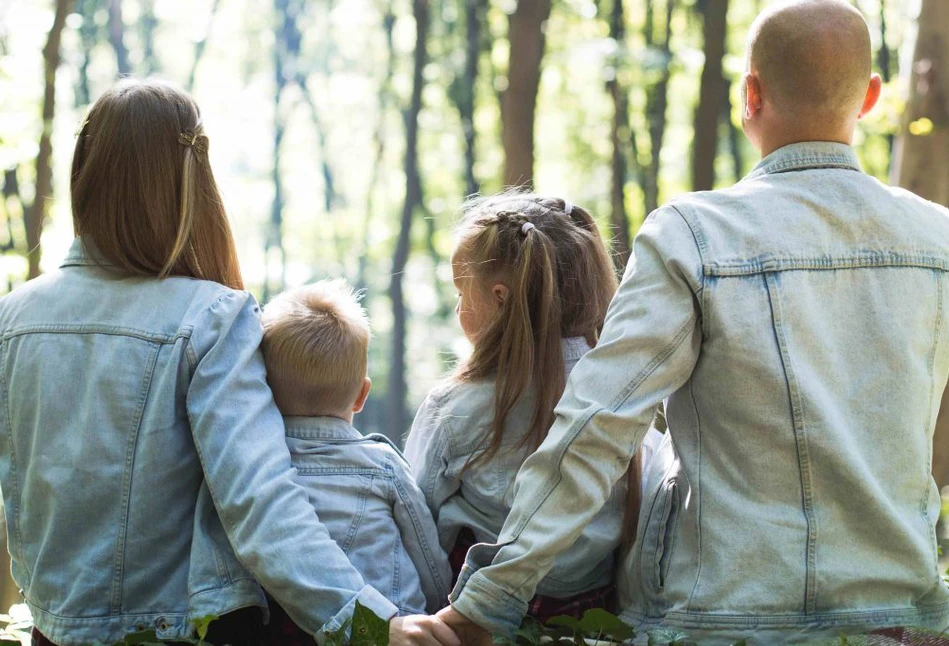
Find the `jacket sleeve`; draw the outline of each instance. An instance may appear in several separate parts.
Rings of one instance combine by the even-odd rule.
[[[451,582],[451,572],[447,557],[440,544],[436,526],[422,493],[409,472],[407,465],[401,456],[395,455],[392,460],[395,476],[393,483],[395,490],[395,498],[393,508],[393,515],[401,535],[404,547],[417,569],[426,601],[427,611],[433,614],[447,605]]]
[[[437,522],[441,506],[460,489],[460,480],[448,474],[451,446],[451,434],[450,421],[443,414],[439,403],[440,398],[433,392],[425,400],[418,411],[406,441],[404,455],[410,466],[412,475],[422,492],[433,517]]]
[[[552,567],[555,557],[570,547],[609,498],[614,483],[623,475],[649,427],[657,404],[687,381],[698,359],[701,337],[699,301],[702,287],[702,268],[698,245],[687,223],[673,207],[665,207],[648,217],[634,243],[634,254],[618,292],[610,306],[599,344],[579,361],[568,380],[564,395],[556,410],[556,420],[542,446],[526,460],[516,476],[514,503],[495,545],[473,546],[450,599],[455,609],[485,628],[510,636],[517,628],[538,583]]]
[[[358,601],[383,618],[393,617],[398,609],[364,581],[318,519],[303,488],[296,482],[284,436],[283,422],[266,381],[266,372],[259,346],[262,334],[257,303],[245,292],[229,292],[213,303],[195,324],[187,350],[192,373],[187,393],[187,409],[194,441],[212,500],[237,557],[290,615],[295,622],[322,641],[323,632],[339,631]]]

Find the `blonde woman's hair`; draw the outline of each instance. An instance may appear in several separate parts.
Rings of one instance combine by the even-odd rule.
[[[367,374],[368,348],[371,334],[366,312],[359,303],[359,296],[343,280],[324,281],[282,293],[273,299],[263,310],[262,321],[264,332],[262,348],[267,367],[268,381],[279,409],[286,415],[342,414],[350,410],[358,398]]]
[[[185,92],[171,84],[156,80],[124,79],[99,98],[78,133],[71,173],[71,196],[75,235],[91,241],[109,264],[131,273],[156,277],[184,276],[213,281],[237,289],[244,288],[231,230],[207,155],[209,141],[203,130],[198,107]]]
[[[561,339],[582,336],[592,348],[598,342],[609,304],[618,289],[616,270],[593,217],[586,210],[558,198],[544,197],[514,189],[498,195],[471,199],[465,204],[454,259],[463,266],[463,272],[485,286],[498,283],[506,285],[510,293],[494,318],[476,340],[472,357],[461,366],[456,378],[463,382],[493,377],[495,381],[494,414],[490,438],[482,453],[468,462],[466,469],[495,455],[501,447],[506,418],[531,387],[536,394],[530,428],[523,441],[532,451],[542,443],[554,421],[554,409],[565,388],[565,369]],[[641,460],[637,453],[627,472],[627,495],[623,544],[635,537],[640,507]]]

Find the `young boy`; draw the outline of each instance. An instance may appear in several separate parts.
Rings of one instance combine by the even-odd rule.
[[[267,305],[262,316],[264,335],[262,347],[274,400],[284,416],[287,442],[299,482],[307,489],[316,514],[368,583],[393,602],[403,615],[435,611],[446,604],[451,582],[447,558],[440,546],[434,521],[401,453],[382,435],[364,436],[352,426],[353,415],[361,411],[372,386],[367,371],[370,331],[367,317],[354,292],[341,281],[324,281],[280,294]]]

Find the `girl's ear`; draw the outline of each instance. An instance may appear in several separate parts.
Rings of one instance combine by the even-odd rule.
[[[510,289],[505,285],[501,283],[498,283],[493,286],[492,291],[493,297],[499,309],[502,306],[510,295]]]

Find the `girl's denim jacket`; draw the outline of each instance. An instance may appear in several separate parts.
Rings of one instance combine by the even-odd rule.
[[[510,510],[515,492],[515,474],[532,450],[520,442],[530,427],[534,399],[530,393],[519,402],[507,417],[502,445],[499,451],[487,461],[469,465],[470,460],[483,452],[489,442],[493,418],[495,386],[493,379],[469,383],[449,382],[432,391],[420,407],[406,442],[405,454],[436,520],[442,547],[450,553],[461,528],[470,527],[479,543],[494,543]],[[625,492],[625,479],[615,486],[601,511],[585,525],[575,544],[560,555],[549,572],[538,585],[538,594],[563,598],[613,582],[614,552],[621,538]],[[584,339],[577,337],[563,340],[564,357],[568,374],[576,363],[590,348]]]
[[[514,504],[496,544],[473,547],[451,598],[458,612],[508,634],[518,625],[536,585],[612,496],[612,488],[645,435],[656,403],[668,397],[669,434],[679,459],[643,503],[638,554],[629,564],[640,573],[641,587],[631,589],[626,618],[643,623],[661,620],[694,636],[755,634],[762,643],[782,643],[797,630],[858,630],[887,625],[922,625],[942,630],[949,622],[949,590],[941,579],[935,529],[941,503],[931,472],[933,428],[949,373],[949,211],[862,174],[853,149],[843,144],[813,142],[789,145],[767,156],[749,176],[730,189],[687,195],[651,214],[636,237],[633,258],[610,309],[599,344],[580,361],[571,375],[550,435],[518,472]]]
[[[321,638],[323,630],[337,631],[359,601],[386,618],[396,613],[396,607],[364,582],[316,516],[303,488],[295,482],[282,419],[272,399],[259,346],[262,335],[257,304],[249,294],[197,279],[131,277],[106,266],[93,247],[76,240],[61,268],[32,281],[0,300],[0,474],[13,572],[40,632],[62,646],[119,641],[129,632],[154,628],[160,638],[173,640],[193,634],[192,620],[265,603],[258,580],[302,627]]]
[[[435,613],[446,605],[451,583],[451,573],[447,558],[439,543],[436,527],[423,495],[412,476],[405,458],[386,437],[375,434],[364,436],[346,421],[333,417],[285,417],[287,441],[298,482],[303,485],[321,521],[368,584],[381,592],[399,608],[401,614]]]

